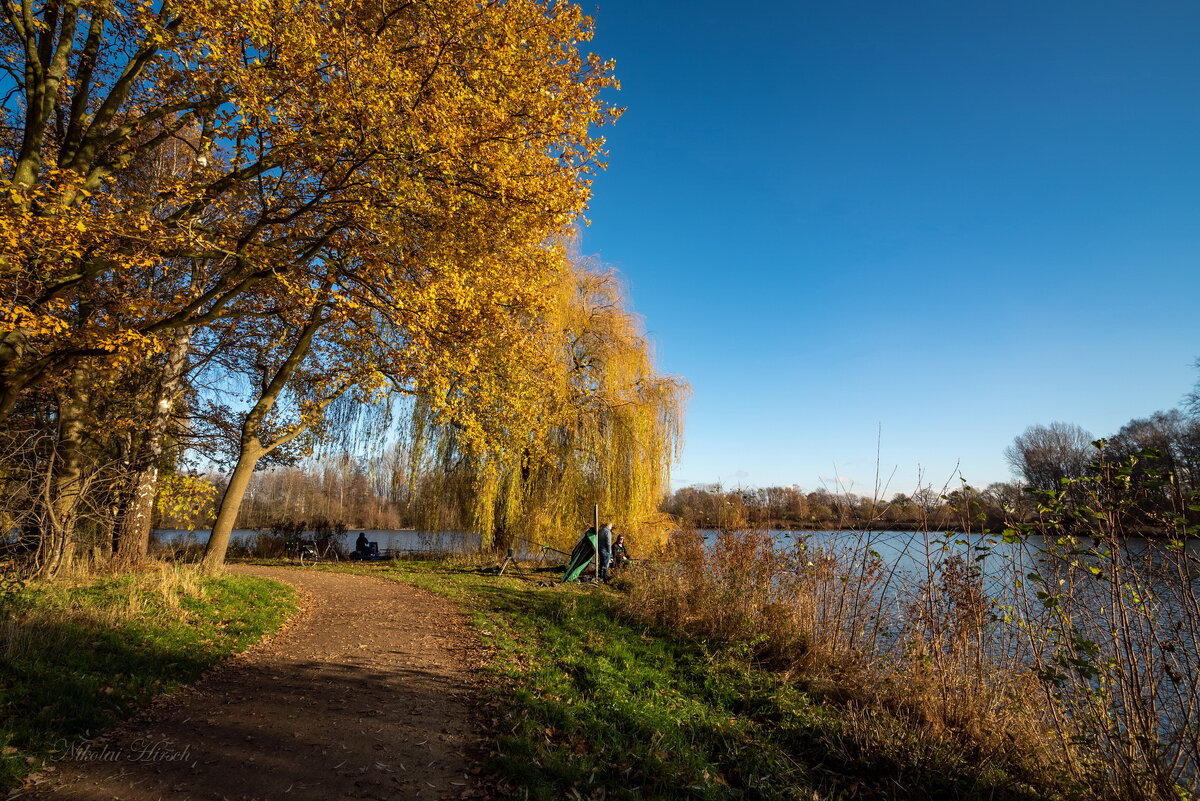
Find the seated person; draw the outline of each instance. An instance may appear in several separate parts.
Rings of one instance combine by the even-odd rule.
[[[626,565],[632,561],[625,544],[625,539],[623,534],[618,534],[616,537],[612,547],[612,563],[613,567],[620,567]]]
[[[355,552],[363,559],[372,559],[379,558],[379,548],[377,543],[368,541],[364,531],[359,534],[355,543]]]

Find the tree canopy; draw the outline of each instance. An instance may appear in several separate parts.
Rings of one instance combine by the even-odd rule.
[[[163,335],[172,329],[312,302],[312,287],[333,280],[337,304],[436,314],[443,290],[478,291],[486,284],[498,301],[522,302],[531,261],[525,254],[571,221],[587,200],[588,180],[602,146],[590,127],[615,115],[597,94],[612,82],[607,65],[577,49],[590,35],[590,23],[574,5],[533,0],[481,4],[440,0],[379,6],[376,2],[288,0],[270,3],[187,1],[172,3],[26,1],[9,5],[2,45],[10,87],[0,151],[13,187],[0,222],[3,269],[0,291],[0,414],[31,386],[59,377],[81,358],[131,356],[163,348]]]
[[[152,491],[172,418],[186,417],[197,395],[186,386],[217,363],[237,373],[226,422],[238,431],[237,467],[245,475],[282,444],[323,434],[329,409],[345,399],[368,405],[389,392],[420,395],[422,407],[490,463],[543,422],[537,408],[563,408],[543,380],[561,359],[546,322],[563,314],[562,288],[569,274],[559,240],[584,210],[604,146],[595,129],[620,113],[600,95],[615,84],[609,64],[581,49],[592,35],[592,23],[574,4],[550,0],[376,2],[372,0],[182,0],[178,3],[84,0],[18,0],[8,5],[0,35],[4,97],[0,158],[11,188],[0,208],[0,422],[5,434],[6,485],[43,500],[9,516],[35,543],[43,571],[52,571],[77,540],[88,508],[119,509],[115,517],[149,522],[141,500]],[[150,420],[151,436],[118,435],[106,423],[119,406],[128,421]],[[136,474],[103,479],[109,499],[87,505],[92,479],[112,464]],[[232,481],[220,508],[236,517],[239,490]],[[548,452],[542,437],[531,438],[530,453]],[[41,431],[33,451],[20,432]]]
[[[1053,422],[1048,425],[1036,425],[1028,427],[1004,453],[1012,469],[1022,476],[1029,486],[1037,489],[1051,491],[1061,488],[1062,480],[1084,477],[1087,464],[1093,459],[1092,435],[1073,423]]]

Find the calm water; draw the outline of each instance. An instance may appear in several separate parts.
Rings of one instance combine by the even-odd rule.
[[[839,530],[813,531],[769,531],[780,549],[793,549],[802,544],[809,549],[824,549],[837,553],[876,553],[883,564],[914,575],[924,572],[928,564],[938,562],[953,553],[978,566],[983,575],[997,577],[1010,571],[1012,563],[1041,564],[1048,543],[1040,537],[1030,537],[1017,544],[1003,543],[993,536],[889,531],[861,532]],[[359,532],[364,531],[370,541],[378,543],[380,550],[408,553],[471,553],[480,550],[480,537],[477,533],[460,531],[394,530],[373,530],[353,529],[340,536],[339,542],[345,552],[352,551]],[[206,528],[193,531],[161,529],[154,532],[160,542],[205,544],[211,533]],[[1147,540],[1131,539],[1125,545],[1129,556],[1143,556],[1156,550]],[[258,534],[257,530],[242,529],[233,531],[231,541],[240,545],[251,544]],[[541,553],[536,544],[522,541],[516,551],[521,558],[535,558]],[[1187,542],[1185,551],[1200,565],[1200,539]],[[710,545],[716,542],[718,531],[700,529],[699,533]],[[1091,546],[1091,541],[1085,538],[1080,543],[1081,550]],[[637,541],[630,541],[630,549],[637,555]]]
[[[356,529],[345,532],[338,540],[344,553],[354,551],[354,544],[359,532],[365,532],[368,540],[377,543],[380,551],[411,553],[466,553],[478,551],[480,546],[479,534],[457,531],[392,530],[373,530]],[[206,544],[211,534],[210,530],[202,529],[194,531],[164,529],[155,531],[156,537],[164,544],[191,542],[200,545]],[[233,530],[230,544],[247,545],[252,544],[258,535],[258,530]]]
[[[475,553],[479,551],[481,539],[478,533],[459,531],[435,531],[410,529],[390,530],[351,529],[337,539],[343,552],[348,554],[355,549],[355,542],[360,532],[365,533],[369,541],[377,543],[380,552],[413,554],[430,553]],[[206,544],[211,534],[210,530],[200,529],[193,531],[170,529],[155,530],[155,535],[162,544]],[[250,546],[259,534],[259,530],[241,529],[232,531],[231,545]],[[518,557],[524,559],[536,559],[542,551],[535,543],[520,542],[514,550]],[[553,551],[548,556],[557,556]]]
[[[840,530],[812,531],[769,530],[779,549],[823,550],[840,554],[875,554],[883,564],[902,573],[919,574],[925,572],[928,565],[935,564],[953,555],[977,566],[985,579],[1010,574],[1013,564],[1035,566],[1045,564],[1047,550],[1065,550],[1046,538],[1031,535],[1015,543],[1006,543],[996,535],[958,534],[887,531],[861,532]],[[1166,552],[1165,541],[1130,538],[1123,542],[1123,555],[1132,562],[1156,563]],[[1193,566],[1192,579],[1200,578],[1200,540],[1194,539],[1185,543],[1184,552]],[[1083,562],[1091,558],[1085,552],[1096,544],[1091,538],[1080,537],[1074,551]],[[710,546],[716,542],[719,532],[711,529],[698,532]]]

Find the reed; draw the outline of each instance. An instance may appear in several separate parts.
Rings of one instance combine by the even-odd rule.
[[[970,764],[1010,787],[1030,786],[1047,795],[1140,801],[1190,798],[1196,792],[1200,707],[1198,563],[1183,513],[1157,521],[1170,534],[1159,541],[1130,538],[1122,528],[1137,500],[1121,493],[1123,464],[1100,464],[1090,478],[1041,497],[1037,519],[994,534],[897,533],[792,534],[789,542],[764,531],[725,531],[706,539],[694,533],[676,536],[665,558],[628,572],[622,613],[631,620],[745,648],[752,661],[845,708],[842,760],[869,753],[913,766],[927,776],[940,763]]]
[[[695,537],[685,538],[664,561],[630,572],[623,612],[632,619],[699,637],[744,646],[755,663],[788,676],[801,687],[844,706],[846,725],[840,742],[842,762],[882,758],[926,776],[949,763],[1002,772],[1009,785],[1045,785],[1047,769],[1062,759],[1058,738],[1049,737],[1030,688],[1038,680],[1029,670],[997,669],[988,646],[992,612],[966,564],[953,558],[929,565],[928,575],[916,581],[882,559],[870,543],[816,544],[803,535],[784,548],[767,532],[723,532],[706,547]]]

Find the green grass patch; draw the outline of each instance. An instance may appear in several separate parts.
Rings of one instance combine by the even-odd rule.
[[[0,787],[11,787],[43,761],[67,750],[79,738],[94,735],[126,718],[158,695],[173,691],[279,628],[297,607],[295,590],[277,582],[246,576],[203,577],[188,569],[172,569],[105,578],[74,585],[46,584],[5,595],[0,620]]]
[[[722,646],[652,631],[621,618],[619,594],[611,589],[574,585],[543,587],[525,577],[498,577],[448,563],[403,561],[329,568],[383,576],[433,590],[459,602],[493,652],[491,664],[495,746],[492,769],[518,798],[721,799],[983,798],[1010,799],[1039,797],[1028,788],[1016,787],[1003,772],[978,770],[949,760],[932,770],[904,765],[904,753],[876,753],[846,726],[846,709],[817,699],[781,677],[753,665],[748,648]]]

